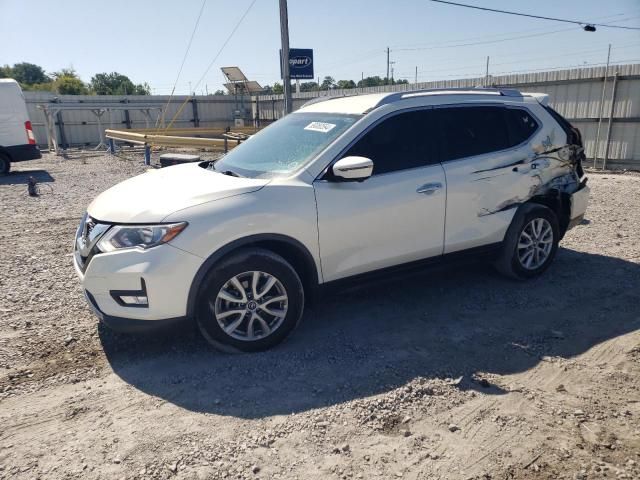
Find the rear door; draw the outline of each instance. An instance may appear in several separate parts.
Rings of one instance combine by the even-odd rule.
[[[518,204],[528,198],[538,182],[532,172],[530,163],[532,152],[528,141],[539,128],[538,122],[529,111],[524,108],[501,105],[475,105],[445,106],[434,109],[434,118],[440,130],[442,164],[447,178],[447,197],[444,253],[448,253],[493,244],[502,241]]]
[[[399,113],[385,119],[365,132],[340,158],[352,155],[368,157],[374,162],[373,176],[361,182],[337,182],[326,175],[314,183],[317,203],[319,238],[323,275],[327,281],[442,254],[446,191],[444,172],[434,152],[436,138],[433,131],[432,109]]]

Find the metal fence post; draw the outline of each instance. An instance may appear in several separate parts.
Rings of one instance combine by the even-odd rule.
[[[115,149],[115,143],[113,139],[109,138],[108,140],[108,144],[107,151],[109,154],[115,154],[116,150]]]
[[[149,165],[151,165],[151,150],[150,145],[146,144],[145,143],[144,156],[144,164],[148,166]]]
[[[615,101],[617,89],[618,75],[618,71],[616,71],[614,75],[612,90],[610,111],[608,121],[606,143],[602,169],[605,170],[608,159],[611,138],[612,126],[612,122],[614,113]]]
[[[193,114],[194,118],[193,119],[195,129],[199,127],[199,117],[198,113],[197,100],[194,98],[191,99]]]

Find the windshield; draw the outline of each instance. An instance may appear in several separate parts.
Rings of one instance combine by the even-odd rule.
[[[214,163],[214,170],[251,178],[268,178],[290,174],[304,166],[341,134],[357,121],[362,116],[324,113],[293,113],[277,121],[239,145],[222,158]]]

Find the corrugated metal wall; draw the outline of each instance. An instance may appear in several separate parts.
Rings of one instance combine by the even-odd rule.
[[[489,84],[514,87],[524,91],[546,93],[550,95],[550,104],[583,132],[587,156],[591,160],[594,155],[605,68],[596,67],[518,74],[489,78]],[[603,119],[600,133],[598,156],[601,160],[605,153],[607,136],[610,140],[607,165],[613,168],[629,168],[640,169],[640,64],[610,66],[602,111]],[[234,112],[239,105],[232,96],[194,96],[196,107],[190,101],[183,106],[186,96],[172,98],[164,116],[167,124],[175,115],[174,127],[205,126],[224,127],[233,125]],[[472,87],[485,84],[486,78],[475,78],[348,90],[333,90],[329,92],[308,92],[294,95],[294,109],[300,108],[305,102],[320,95],[336,96],[378,92],[436,88]],[[66,142],[72,145],[95,144],[99,141],[98,126],[95,115],[87,111],[65,111],[61,114]],[[265,95],[245,100],[244,107],[252,109],[254,120],[258,115],[261,120],[275,120],[282,116],[283,103],[282,95]],[[57,100],[66,104],[74,102],[122,102],[154,104],[164,108],[169,96],[59,96]],[[37,109],[37,104],[48,103],[56,98],[51,93],[24,92],[38,143],[47,145],[43,113]],[[114,111],[103,116],[103,127],[127,128],[125,111]],[[135,110],[129,110],[130,128],[144,128],[148,125],[143,114]],[[613,90],[613,76],[617,72],[618,76],[610,136],[607,128]],[[155,121],[159,111],[152,112]],[[60,139],[60,124],[57,131]]]

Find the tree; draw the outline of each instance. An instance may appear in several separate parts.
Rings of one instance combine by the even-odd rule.
[[[314,91],[318,91],[319,89],[318,83],[313,81],[309,81],[311,82],[302,82],[300,85],[300,91],[303,92]]]
[[[73,68],[64,68],[59,71],[51,74],[54,79],[50,89],[60,94],[77,95],[85,95],[89,94],[89,90],[87,86],[79,77]]]
[[[217,90],[212,94],[215,95],[224,95],[227,93],[223,90],[219,89]]]
[[[113,71],[112,73],[99,73],[92,77],[90,84],[90,86],[94,93],[98,95],[150,95],[150,89],[149,85],[145,83],[136,85],[126,76]]]
[[[47,76],[44,70],[40,66],[25,62],[15,64],[10,68],[7,66],[3,68],[9,69],[9,76],[24,85],[31,85],[51,82],[51,78]]]
[[[5,66],[0,66],[0,78],[10,78],[11,76],[11,67],[8,65],[3,65]]]
[[[53,88],[56,92],[60,94],[75,95],[89,95],[89,90],[83,81],[78,78],[69,76],[62,76],[55,79],[53,83]]]
[[[357,83],[357,87],[372,87],[385,85],[385,80],[378,76],[374,76],[370,77],[366,77]]]
[[[337,83],[337,88],[342,89],[349,89],[356,88],[356,83],[352,80],[339,80]]]
[[[335,87],[335,80],[334,78],[330,76],[325,76],[321,84],[321,89],[324,90],[328,90]]]

